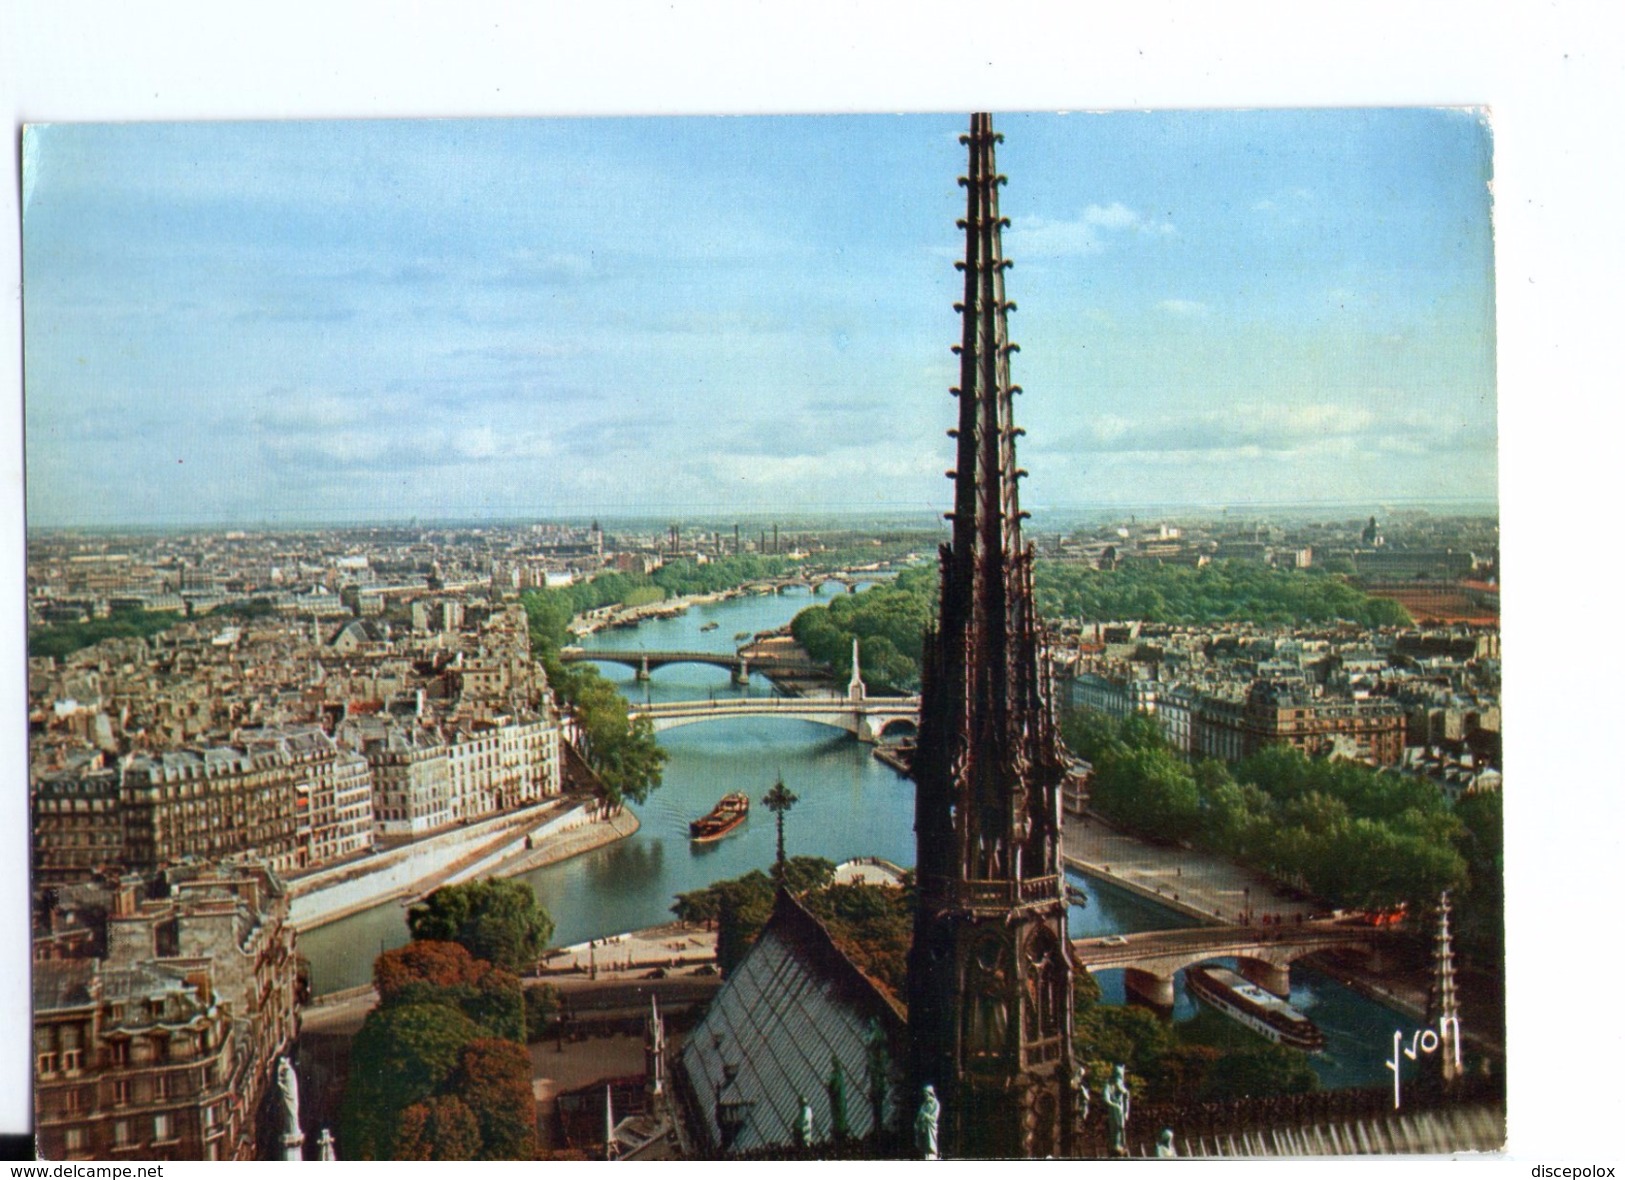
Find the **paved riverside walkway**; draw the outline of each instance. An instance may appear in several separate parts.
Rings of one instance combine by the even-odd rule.
[[[631,835],[639,829],[641,823],[630,810],[624,809],[616,814],[598,819],[589,824],[545,837],[531,849],[516,854],[498,863],[491,872],[491,876],[508,877],[520,874],[573,857]]]
[[[657,969],[684,974],[716,960],[716,932],[700,926],[674,922],[659,926],[580,943],[549,952],[538,974],[557,984],[571,976],[595,979],[629,979]]]
[[[1157,845],[1120,831],[1093,814],[1085,817],[1067,816],[1064,826],[1063,853],[1071,866],[1206,922],[1243,923],[1250,909],[1252,918],[1279,914],[1290,923],[1299,913],[1307,917],[1317,908],[1312,903],[1296,901],[1274,887],[1268,879],[1214,855],[1171,845]]]

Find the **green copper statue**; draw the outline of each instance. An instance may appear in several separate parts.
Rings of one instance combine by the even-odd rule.
[[[837,1143],[848,1139],[849,1131],[846,1099],[846,1083],[845,1072],[839,1059],[832,1057],[832,1071],[827,1084],[831,1122],[831,1136]]]
[[[1102,1089],[1102,1098],[1106,1107],[1112,1152],[1117,1155],[1127,1155],[1125,1131],[1130,1112],[1131,1096],[1127,1085],[1124,1065],[1117,1064],[1112,1077]]]
[[[867,1056],[866,1060],[868,1093],[871,1109],[873,1131],[879,1133],[885,1129],[885,1105],[890,1086],[890,1073],[891,1069],[889,1048],[886,1036],[878,1021],[871,1017],[866,1037]]]

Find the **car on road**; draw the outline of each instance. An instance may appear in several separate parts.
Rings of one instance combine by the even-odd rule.
[[[1123,934],[1113,934],[1104,937],[1099,940],[1099,945],[1106,946],[1116,946],[1127,945],[1128,939]]]

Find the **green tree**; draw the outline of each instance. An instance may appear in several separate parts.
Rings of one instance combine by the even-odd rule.
[[[1035,598],[1044,617],[1105,621],[1135,618],[1153,622],[1194,624],[1235,620],[1284,625],[1327,622],[1342,619],[1368,626],[1399,625],[1410,621],[1408,614],[1396,602],[1370,597],[1341,578],[1317,570],[1285,570],[1242,561],[1218,561],[1197,569],[1138,561],[1111,570],[1096,570],[1072,564],[1039,561],[1035,571]]]
[[[148,612],[137,606],[114,609],[108,617],[80,622],[38,626],[30,629],[28,644],[29,657],[51,657],[59,659],[110,638],[146,638],[168,629],[184,620],[180,614],[169,612]]]
[[[429,1097],[405,1108],[401,1113],[393,1158],[412,1161],[460,1161],[480,1158],[481,1141],[479,1121],[466,1104],[455,1095]]]
[[[778,883],[758,869],[740,877],[715,883],[703,889],[679,895],[671,910],[683,921],[716,923],[718,934],[718,967],[725,974],[738,964],[771,914]],[[802,897],[829,885],[833,879],[835,865],[826,859],[813,857],[793,857],[786,860],[783,877],[784,887],[794,894]]]
[[[1420,779],[1343,760],[1308,757],[1288,745],[1268,746],[1229,768],[1210,760],[1187,766],[1167,749],[1150,717],[1137,716],[1118,721],[1085,711],[1070,711],[1061,718],[1062,738],[1094,763],[1091,805],[1108,818],[1148,837],[1194,842],[1339,905],[1388,907],[1404,902],[1419,909],[1431,904],[1440,889],[1458,890],[1471,881],[1495,877],[1496,853],[1485,857],[1476,876],[1464,854],[1469,849],[1498,850],[1498,837],[1476,836],[1435,787]],[[1499,923],[1499,896],[1486,906],[1486,930]]]
[[[632,720],[625,700],[612,683],[588,664],[564,665],[558,653],[572,640],[567,626],[577,612],[620,601],[639,589],[652,589],[649,579],[632,579],[626,575],[608,574],[577,586],[528,593],[521,598],[526,610],[533,658],[541,664],[552,688],[574,715],[584,735],[582,754],[604,785],[610,805],[617,808],[627,800],[642,803],[659,784],[666,755],[654,738],[652,724],[646,719]]]
[[[1502,799],[1500,792],[1479,792],[1461,797],[1455,805],[1455,814],[1462,828],[1456,845],[1467,869],[1467,886],[1456,898],[1456,927],[1463,945],[1491,961],[1504,961],[1504,861]]]
[[[771,915],[772,892],[753,887],[742,880],[733,887],[724,887],[718,895],[717,958],[718,970],[727,977],[739,966],[756,937]]]
[[[1303,1054],[1279,1045],[1264,1045],[1254,1048],[1222,1054],[1208,1069],[1201,1093],[1202,1099],[1222,1101],[1243,1098],[1271,1097],[1314,1092],[1319,1086],[1318,1077]]]
[[[791,634],[813,659],[829,664],[834,675],[842,679],[850,674],[852,639],[860,638],[865,683],[882,691],[912,691],[918,688],[923,635],[934,616],[938,574],[934,566],[917,566],[903,571],[895,579],[857,593],[839,596],[826,606],[811,607],[797,615],[791,625]]]
[[[907,961],[913,938],[914,896],[911,883],[902,888],[858,883],[841,884],[831,883],[805,894],[803,904],[824,924],[832,937],[859,969],[900,997],[906,995]]]
[[[715,883],[701,889],[678,894],[671,910],[681,921],[711,925],[719,920],[724,893],[732,893],[745,899],[765,901],[770,909],[775,882],[757,869],[740,877]],[[784,876],[785,887],[798,896],[823,887],[833,880],[835,864],[825,858],[797,856],[787,859]]]
[[[523,988],[526,1040],[535,1041],[541,1038],[558,1012],[558,991],[547,983]]]
[[[462,1011],[491,1037],[521,1043],[527,1041],[527,1013],[524,988],[518,976],[500,968],[491,968],[472,988],[461,1004]]]
[[[384,1004],[394,1003],[406,988],[416,985],[448,988],[473,984],[490,969],[490,963],[475,959],[460,943],[415,938],[403,947],[380,954],[374,961],[374,983]]]
[[[478,1121],[481,1144],[476,1158],[488,1160],[531,1159],[536,1155],[535,1121],[536,1113],[532,1091],[530,1058],[523,1046],[504,1039],[474,1039],[463,1048],[451,1087]]]
[[[623,605],[630,608],[648,605],[663,601],[667,592],[658,586],[636,587],[626,594]]]
[[[587,759],[606,787],[611,804],[619,806],[623,801],[644,802],[652,790],[660,785],[666,754],[656,741],[651,720],[645,717],[631,718],[625,701],[609,682],[599,678],[579,699],[578,715],[588,736]]]
[[[414,939],[457,942],[474,956],[518,974],[531,970],[553,932],[553,923],[528,884],[513,880],[488,879],[441,887],[408,912],[408,925]]]
[[[348,1157],[362,1159],[394,1159],[401,1113],[412,1104],[435,1095],[454,1070],[463,1046],[478,1036],[480,1030],[457,1009],[438,1003],[384,1005],[370,1012],[352,1043],[350,1078],[341,1115],[342,1137]]]

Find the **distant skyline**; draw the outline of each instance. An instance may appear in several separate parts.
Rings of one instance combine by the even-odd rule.
[[[946,506],[957,335],[963,115],[44,126],[30,129],[24,144],[25,417],[31,527],[610,516],[928,512]],[[996,115],[1012,299],[1026,498],[1041,515],[1124,508],[1497,502],[1489,128],[1475,111],[1373,110]]]

